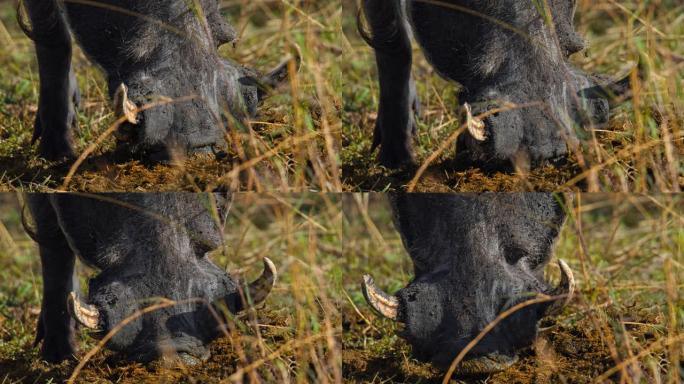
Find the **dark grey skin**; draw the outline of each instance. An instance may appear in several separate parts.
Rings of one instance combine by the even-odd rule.
[[[265,76],[218,56],[217,47],[236,41],[236,32],[221,16],[216,0],[202,0],[198,2],[179,0],[148,1],[126,0],[106,0],[61,3],[57,0],[23,0],[32,26],[24,28],[35,43],[41,80],[39,108],[35,124],[34,141],[40,139],[40,155],[50,161],[74,157],[73,138],[79,94],[71,62],[72,52],[71,31],[89,58],[104,70],[112,98],[123,83],[127,88],[131,106],[139,108],[161,101],[156,107],[138,112],[136,124],[126,120],[117,134],[120,146],[128,151],[147,155],[154,160],[166,160],[174,153],[206,152],[225,145],[224,137],[228,127],[255,114],[259,102],[269,89],[286,78],[289,66],[283,64]],[[174,103],[163,102],[169,99],[182,99]],[[197,2],[202,9],[189,8]]]
[[[36,343],[42,342],[42,358],[51,363],[73,358],[76,351],[75,337],[76,324],[68,300],[69,293],[79,291],[73,272],[76,257],[101,272],[90,281],[87,303],[99,311],[98,336],[103,335],[136,311],[150,306],[156,297],[174,300],[202,299],[207,302],[190,302],[152,312],[136,319],[115,335],[106,346],[112,350],[124,352],[125,356],[143,362],[167,356],[179,356],[188,364],[208,358],[207,343],[218,336],[222,317],[214,317],[206,304],[211,303],[219,314],[223,306],[233,314],[247,307],[238,282],[207,258],[207,253],[222,246],[222,229],[231,197],[223,195],[172,194],[106,194],[93,196],[32,194],[27,198],[35,226],[32,235],[39,244],[44,282],[43,299]],[[212,210],[214,200],[217,211]]]
[[[605,78],[584,73],[569,63],[569,56],[584,49],[584,40],[575,32],[573,21],[577,0],[548,0],[553,23],[547,23],[532,1],[502,0],[493,1],[447,0],[435,3],[427,0],[364,0],[364,8],[371,35],[364,37],[375,50],[380,86],[380,102],[373,144],[373,150],[380,145],[379,162],[386,167],[395,168],[414,164],[412,141],[418,102],[411,76],[412,57],[410,31],[414,35],[429,61],[440,75],[464,86],[459,103],[472,105],[472,114],[476,116],[511,103],[518,105],[537,103],[543,104],[499,112],[484,118],[486,140],[478,140],[468,132],[459,138],[458,148],[466,162],[498,169],[510,167],[511,163],[537,165],[567,156],[568,146],[577,147],[576,127],[602,124],[608,121],[611,99],[629,89],[629,81],[623,80],[612,84]]]
[[[395,225],[413,262],[415,277],[408,285],[393,296],[398,304],[395,320],[405,325],[399,335],[412,345],[412,355],[419,360],[429,362],[445,370],[461,350],[502,312],[541,293],[554,296],[555,290],[544,279],[544,269],[552,255],[555,241],[565,220],[562,197],[549,194],[522,194],[444,195],[422,194],[404,194],[391,196]],[[537,323],[554,306],[553,301],[527,307],[506,318],[469,352],[464,363],[459,366],[459,372],[466,374],[486,373],[501,370],[516,361],[518,351],[531,345],[537,334]],[[364,292],[368,298],[368,287],[364,285]]]

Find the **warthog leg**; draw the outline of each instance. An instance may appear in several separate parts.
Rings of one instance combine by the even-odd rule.
[[[66,238],[59,229],[58,221],[47,195],[29,195],[29,204],[35,217],[41,217],[36,222],[35,232],[33,236],[40,246],[40,251],[43,280],[43,298],[35,342],[36,346],[42,341],[41,355],[44,360],[50,362],[59,362],[69,359],[73,359],[76,351],[75,334],[75,321],[68,315],[67,299],[70,293],[78,289],[78,283],[74,276],[75,255],[69,246]]]
[[[35,121],[33,142],[41,139],[39,150],[41,156],[49,160],[58,160],[74,156],[72,144],[72,129],[77,125],[76,110],[80,96],[71,63],[72,47],[68,26],[59,5],[56,0],[25,0],[24,2],[31,24],[30,28],[22,24],[25,31],[35,42],[40,76],[40,97],[37,116]]]
[[[418,103],[415,88],[411,78],[412,54],[410,37],[404,20],[401,2],[397,0],[364,0],[365,15],[370,27],[370,36],[366,36],[366,40],[375,50],[380,86],[380,97],[379,108],[372,149],[380,147],[379,161],[383,165],[391,168],[395,168],[415,162],[411,146],[412,135],[415,131],[415,123],[412,111],[418,109]]]

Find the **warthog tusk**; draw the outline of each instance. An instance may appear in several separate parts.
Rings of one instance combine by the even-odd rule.
[[[276,282],[277,278],[277,271],[273,262],[267,258],[263,258],[264,270],[262,275],[253,282],[249,284],[248,289],[249,298],[251,299],[252,305],[257,305],[263,302],[270,293]]]
[[[574,295],[576,287],[576,282],[572,271],[565,261],[558,259],[558,265],[561,271],[561,278],[557,287],[550,292],[551,296],[566,296],[561,302],[556,302],[546,313],[550,315],[556,315],[571,301]]]
[[[565,294],[566,296],[564,301],[563,306],[567,305],[573,297],[575,290],[576,284],[572,270],[564,260],[559,259],[558,264],[561,271],[561,280],[557,288],[555,293],[558,295]]]
[[[134,125],[138,123],[137,114],[137,106],[133,102],[129,100],[128,95],[128,89],[125,84],[121,83],[117,89],[114,95],[113,102],[113,106],[116,118],[118,119],[125,116],[127,122]]]
[[[467,116],[467,127],[468,131],[473,138],[478,141],[483,142],[487,139],[486,133],[485,124],[482,120],[478,118],[473,116],[471,106],[467,103],[465,103],[464,106]]]
[[[98,309],[94,306],[82,302],[74,292],[71,292],[67,299],[67,307],[72,317],[83,326],[89,329],[96,330],[99,328],[100,316]]]
[[[364,275],[362,289],[364,296],[371,307],[385,317],[393,320],[397,320],[399,305],[398,299],[394,296],[389,295],[376,286],[373,278],[369,275]]]
[[[235,314],[236,314],[252,306],[252,307],[262,303],[270,293],[276,282],[277,278],[277,271],[273,262],[267,258],[263,258],[264,270],[261,276],[247,286],[245,292],[233,292],[223,298],[217,299],[212,303],[219,308],[226,306]],[[235,307],[230,307],[232,303]]]

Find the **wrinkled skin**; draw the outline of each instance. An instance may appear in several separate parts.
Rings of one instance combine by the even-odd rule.
[[[525,194],[441,195],[422,194],[410,195],[394,195],[391,199],[395,220],[395,225],[414,264],[415,277],[407,286],[396,293],[399,304],[396,320],[405,326],[399,335],[411,343],[413,357],[444,369],[448,367],[460,351],[503,311],[540,293],[548,294],[553,290],[544,279],[544,268],[551,258],[554,244],[565,218],[558,195],[529,193]],[[461,373],[482,373],[499,370],[515,361],[517,352],[532,343],[537,333],[537,324],[551,304],[545,303],[527,307],[508,317],[470,351],[460,369]]]
[[[166,194],[116,194],[88,197],[73,195],[28,195],[29,206],[35,222],[35,240],[39,243],[44,282],[42,310],[37,332],[37,342],[42,341],[42,358],[51,363],[73,358],[75,351],[75,323],[67,308],[67,295],[79,289],[73,272],[76,256],[101,272],[90,281],[87,302],[97,308],[101,316],[98,327],[102,336],[135,311],[148,307],[156,297],[179,301],[198,298],[211,302],[219,299],[232,314],[243,308],[237,282],[208,259],[206,253],[221,246],[223,225],[230,197],[222,195]],[[204,302],[188,302],[143,315],[123,328],[107,344],[107,348],[123,352],[133,360],[147,361],[163,357],[181,357],[186,362],[196,362],[208,357],[207,343],[219,335],[217,322]],[[212,200],[216,202],[216,214],[211,213]]]
[[[606,79],[586,74],[572,66],[568,61],[569,56],[584,49],[585,43],[573,28],[576,0],[548,0],[553,22],[553,29],[531,1],[501,0],[493,1],[447,0],[438,5],[420,0],[364,0],[364,9],[371,30],[366,39],[375,49],[380,87],[380,102],[373,147],[380,146],[379,159],[382,165],[393,168],[414,164],[411,140],[415,127],[414,114],[419,106],[411,76],[412,57],[410,35],[411,30],[429,61],[441,75],[462,85],[461,103],[471,105],[473,115],[478,116],[490,110],[513,104],[526,107],[501,111],[484,118],[484,142],[468,132],[459,138],[458,148],[467,162],[492,168],[506,168],[513,164],[537,165],[567,156],[569,145],[575,148],[578,142],[576,128],[607,123],[610,108],[609,95],[624,90],[627,85],[623,82],[609,86]]]
[[[216,0],[200,0],[201,10],[188,8],[196,2],[177,0],[151,1],[123,0],[108,0],[93,2],[99,5],[68,2],[62,4],[56,0],[24,0],[31,25],[26,30],[35,42],[41,79],[40,102],[35,128],[34,141],[40,139],[40,155],[46,159],[55,160],[74,157],[72,137],[76,122],[75,113],[80,98],[71,62],[71,30],[87,55],[105,71],[111,98],[122,84],[128,88],[128,96],[133,106],[139,108],[158,102],[157,106],[137,113],[137,125],[126,121],[117,134],[120,147],[132,152],[146,155],[153,160],[166,160],[176,154],[203,152],[225,145],[224,138],[228,127],[255,114],[259,100],[273,82],[282,80],[288,69],[284,66],[266,76],[219,57],[217,47],[236,40],[236,32],[221,16]],[[179,99],[170,104],[167,99]]]

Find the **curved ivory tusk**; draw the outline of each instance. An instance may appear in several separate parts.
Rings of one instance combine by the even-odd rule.
[[[574,295],[576,287],[574,276],[572,271],[565,261],[558,259],[558,265],[561,271],[561,278],[557,287],[550,292],[551,296],[566,296],[561,302],[557,302],[552,305],[546,313],[550,315],[556,315],[571,301]]]
[[[115,116],[118,119],[125,116],[127,122],[134,125],[138,124],[137,113],[137,106],[133,102],[128,99],[128,89],[125,84],[121,83],[117,89],[114,95],[113,101],[113,105]]]
[[[399,302],[397,298],[389,295],[377,287],[373,279],[370,275],[364,275],[362,289],[364,295],[369,305],[382,315],[385,317],[396,321],[399,307]]]
[[[468,131],[473,138],[478,141],[483,142],[487,139],[486,133],[485,124],[482,120],[478,118],[473,116],[471,106],[467,103],[465,103],[464,106],[467,116],[467,127]]]
[[[67,307],[72,317],[83,326],[89,329],[96,330],[99,328],[100,318],[100,314],[96,307],[82,302],[74,292],[71,292],[67,299]]]
[[[560,259],[558,261],[558,265],[561,271],[561,279],[559,284],[554,293],[557,295],[567,295],[563,303],[563,306],[567,305],[571,300],[575,292],[576,284],[572,270],[564,260]]]
[[[273,262],[267,258],[263,258],[264,270],[262,275],[253,282],[248,285],[248,296],[253,306],[255,306],[265,301],[275,284],[277,279],[277,271]]]

